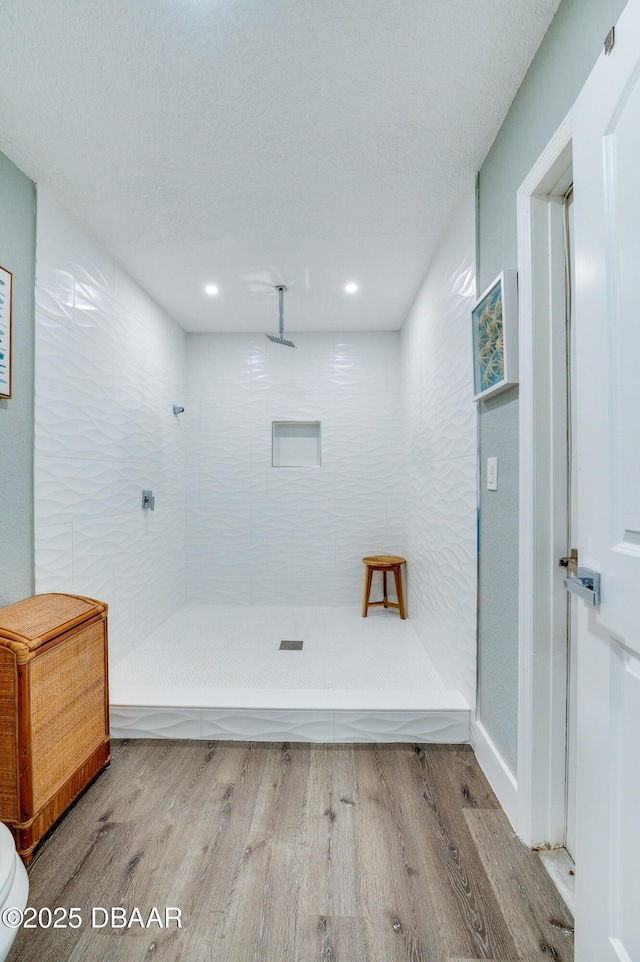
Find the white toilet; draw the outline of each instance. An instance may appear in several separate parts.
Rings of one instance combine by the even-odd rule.
[[[12,834],[4,824],[0,822],[0,962],[4,961],[19,930],[4,924],[3,917],[4,910],[10,908],[18,908],[22,913],[27,903],[29,886],[27,872],[16,850]]]

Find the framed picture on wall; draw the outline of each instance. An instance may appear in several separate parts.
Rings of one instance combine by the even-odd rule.
[[[11,348],[12,326],[12,273],[0,266],[0,398],[11,398]]]
[[[518,383],[517,308],[517,271],[509,270],[501,273],[485,291],[476,303],[472,311],[472,326],[474,381],[474,400],[485,399]]]

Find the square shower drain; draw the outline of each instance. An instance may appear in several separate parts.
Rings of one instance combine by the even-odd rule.
[[[279,647],[279,650],[302,650],[303,646],[303,640],[282,640]]]

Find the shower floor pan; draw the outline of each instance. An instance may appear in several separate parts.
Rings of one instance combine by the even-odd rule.
[[[459,692],[445,688],[433,664],[408,621],[401,621],[396,612],[374,609],[365,620],[354,608],[249,607],[196,605],[183,608],[110,670],[111,736],[330,742],[465,742],[469,740],[469,707]],[[302,649],[280,648],[282,640],[303,641]]]

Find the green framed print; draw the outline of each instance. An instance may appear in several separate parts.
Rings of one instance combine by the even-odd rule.
[[[509,270],[501,273],[485,291],[476,303],[472,311],[472,326],[474,381],[474,400],[483,400],[518,383],[517,314],[517,271]]]
[[[12,369],[11,358],[12,316],[12,273],[0,266],[0,398],[8,398],[12,397],[11,376]]]

